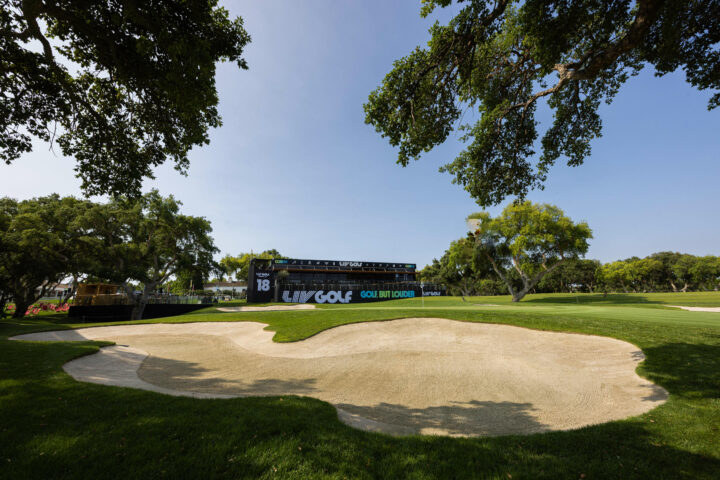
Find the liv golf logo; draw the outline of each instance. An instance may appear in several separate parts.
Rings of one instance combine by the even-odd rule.
[[[313,298],[316,303],[349,303],[352,298],[352,291],[348,291],[344,293],[340,291],[329,291],[325,294],[323,290],[317,291],[298,291],[292,292],[292,298],[290,295],[290,291],[284,290],[282,296],[283,302],[290,303],[307,303]]]

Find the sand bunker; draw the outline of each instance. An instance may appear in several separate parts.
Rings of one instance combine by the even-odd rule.
[[[689,311],[711,312],[719,312],[720,314],[720,307],[698,307],[682,306],[668,305],[669,307],[678,308]]]
[[[315,305],[311,304],[299,304],[297,305],[281,305],[263,306],[253,307],[249,306],[237,307],[221,307],[216,309],[222,312],[251,312],[274,311],[301,310],[315,309]]]
[[[23,335],[14,339],[39,341],[112,340],[119,345],[102,349],[100,353],[70,361],[63,368],[78,380],[152,390],[168,394],[201,397],[258,396],[293,394],[311,396],[334,404],[342,421],[357,428],[398,435],[427,434],[462,436],[521,434],[576,428],[642,414],[666,401],[667,391],[636,375],[635,368],[644,357],[637,347],[625,342],[605,337],[537,331],[511,326],[459,322],[445,319],[419,318],[346,325],[328,330],[303,341],[292,343],[272,343],[273,332],[263,330],[263,324],[249,322],[125,325]]]

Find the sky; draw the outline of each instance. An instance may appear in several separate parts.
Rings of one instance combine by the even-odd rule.
[[[183,201],[183,213],[209,218],[220,255],[275,248],[288,257],[414,263],[421,267],[440,257],[451,241],[466,235],[465,216],[481,209],[461,187],[451,183],[451,175],[437,172],[464,148],[456,136],[404,168],[396,164],[397,150],[364,122],[363,104],[397,60],[429,39],[428,29],[436,20],[445,23],[454,13],[447,9],[422,20],[419,0],[340,2],[329,0],[282,1],[278,0],[223,2],[233,16],[241,16],[253,40],[246,49],[247,72],[228,62],[218,66],[217,82],[223,126],[210,132],[211,144],[191,151],[188,177],[179,175],[170,163],[156,169],[156,180],[145,180],[144,190],[154,189]],[[530,193],[528,200],[559,205],[574,221],[587,221],[594,235],[587,257],[605,262],[669,250],[701,255],[720,255],[720,217],[718,210],[720,183],[720,110],[706,111],[710,93],[692,88],[681,71],[657,79],[650,66],[626,83],[611,105],[602,105],[603,136],[592,143],[592,154],[581,167],[566,167],[561,158],[550,172],[545,190]],[[80,182],[73,174],[74,161],[38,141],[34,150],[9,166],[0,165],[0,195],[23,199],[54,193],[81,196]],[[496,216],[506,203],[487,210]],[[541,110],[539,119],[550,117]]]

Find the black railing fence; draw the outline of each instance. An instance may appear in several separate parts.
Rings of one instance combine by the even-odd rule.
[[[216,297],[212,295],[183,295],[161,294],[149,295],[146,301],[147,304],[185,305],[198,304],[209,304],[217,302]],[[135,303],[127,296],[119,294],[107,295],[84,296],[73,303],[78,306],[103,305],[107,306],[116,305],[130,305]],[[139,294],[136,299],[140,299]]]

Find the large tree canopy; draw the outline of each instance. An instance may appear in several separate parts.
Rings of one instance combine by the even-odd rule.
[[[1,300],[11,297],[16,305],[15,317],[23,316],[28,306],[47,294],[48,290],[64,278],[75,275],[80,271],[85,271],[87,266],[83,247],[82,232],[75,227],[74,218],[88,208],[91,203],[70,197],[62,198],[56,194],[19,202],[8,198],[0,198],[0,294]]]
[[[589,247],[588,241],[593,235],[586,222],[575,223],[556,206],[545,204],[535,204],[527,202],[509,204],[498,217],[493,218],[486,212],[480,212],[469,216],[468,220],[474,230],[474,235],[479,253],[486,258],[499,278],[506,284],[514,302],[519,301],[537,285],[544,277],[569,260],[578,258],[586,253]],[[519,275],[522,287],[518,288],[510,274],[513,270]]]
[[[189,165],[188,153],[193,146],[208,143],[208,128],[220,126],[214,77],[216,61],[225,60],[236,62],[243,69],[248,67],[241,55],[250,38],[244,29],[241,18],[230,19],[226,10],[217,6],[217,0],[191,0],[180,2],[165,0],[134,1],[130,0],[99,1],[95,0],[0,0],[0,160],[9,163],[31,150],[33,137],[57,143],[64,154],[76,158],[76,170],[86,194],[139,194],[142,178],[152,178],[152,168],[170,159],[183,174]]]
[[[171,196],[163,197],[155,190],[137,199],[118,197],[104,204],[69,197],[61,198],[57,194],[19,202],[8,198],[0,198],[0,307],[11,298],[16,304],[15,316],[22,317],[28,306],[47,294],[51,288],[65,278],[73,278],[74,283],[86,278],[117,283],[123,286],[133,306],[132,319],[140,319],[150,296],[172,276],[187,271],[198,272],[204,276],[218,268],[212,257],[217,251],[211,236],[212,227],[206,218],[183,215],[180,211],[181,204]],[[137,295],[135,282],[142,283],[142,292]]]
[[[98,229],[97,234],[101,237],[107,257],[107,278],[121,284],[134,306],[130,319],[140,319],[151,294],[178,272],[197,271],[205,275],[218,268],[212,257],[218,251],[211,236],[212,229],[209,221],[203,217],[188,216],[180,213],[181,203],[172,196],[162,197],[156,189],[138,199],[130,200],[118,198],[101,208],[100,218],[109,228]],[[136,294],[132,281],[140,281],[143,286],[142,293]]]
[[[399,149],[398,163],[404,165],[446,140],[455,128],[462,130],[468,145],[454,161],[440,169],[450,173],[483,207],[499,203],[509,195],[524,197],[531,189],[542,188],[549,168],[563,155],[570,166],[579,166],[590,153],[591,140],[601,135],[600,102],[610,102],[625,81],[647,64],[654,66],[657,76],[683,68],[690,84],[699,89],[720,90],[720,1],[663,0],[611,1],[585,0],[544,0],[508,1],[458,0],[463,6],[448,25],[433,25],[427,48],[417,48],[408,56],[398,60],[379,88],[372,92],[365,107],[367,122]],[[554,113],[554,121],[542,135],[540,156],[536,157],[537,125],[535,114],[539,100],[545,99]],[[453,0],[424,0],[423,17],[437,8],[449,6]],[[476,108],[480,119],[474,124],[462,123],[462,113],[469,108]],[[720,93],[714,93],[707,108],[711,109],[720,105]]]
[[[255,258],[264,259],[279,259],[288,258],[283,256],[275,249],[270,249],[260,252],[262,253],[241,253],[236,256],[226,255],[221,259],[219,263],[222,268],[222,273],[227,274],[231,279],[234,275],[235,280],[248,280],[250,261]]]

